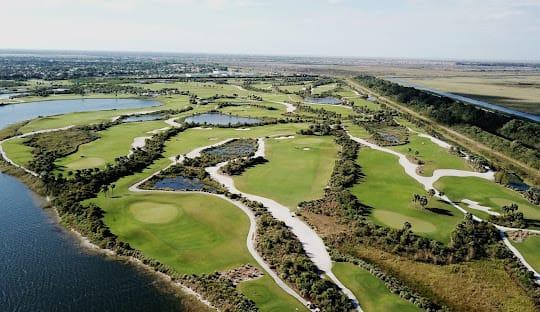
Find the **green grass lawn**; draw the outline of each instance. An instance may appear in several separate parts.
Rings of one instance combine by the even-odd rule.
[[[307,124],[277,124],[276,125],[258,126],[252,127],[250,126],[248,131],[243,131],[231,128],[213,128],[209,130],[205,129],[189,129],[179,134],[175,137],[169,140],[166,144],[164,156],[169,157],[187,153],[198,147],[214,144],[229,138],[255,138],[267,136],[282,136],[295,135],[298,130],[307,128]]]
[[[329,84],[321,85],[316,87],[312,89],[312,94],[318,95],[324,92],[333,90],[334,89],[337,87],[337,83],[331,83]]]
[[[534,236],[530,236],[525,239],[521,242],[511,242],[522,254],[530,265],[538,271],[540,271],[540,238],[539,234]]]
[[[353,111],[351,108],[347,108],[342,106],[326,104],[303,104],[316,109],[322,109],[340,114],[341,114],[342,117],[347,117],[355,113]]]
[[[238,285],[238,289],[249,298],[254,301],[261,311],[268,312],[297,311],[308,311],[306,307],[305,307],[293,297],[282,291],[268,275],[266,275],[258,279],[243,282]]]
[[[276,110],[270,110],[249,105],[250,104],[244,104],[240,106],[231,106],[220,109],[220,111],[224,113],[248,117],[264,117],[279,118],[284,117],[281,115],[287,111],[284,105],[275,103],[266,102],[254,102],[254,104],[261,105],[268,107],[274,108]]]
[[[421,235],[438,240],[445,243],[449,242],[450,234],[457,223],[463,220],[463,214],[450,205],[432,198],[425,210],[410,203],[414,193],[423,195],[427,193],[420,184],[406,174],[403,168],[399,165],[397,157],[386,153],[363,147],[359,151],[358,164],[362,167],[362,171],[365,175],[364,179],[351,188],[351,192],[358,197],[361,202],[373,208],[370,219],[379,224],[400,229],[405,221],[411,223],[413,231]]]
[[[435,169],[455,169],[472,171],[473,169],[468,164],[464,158],[451,154],[448,150],[437,145],[427,138],[420,137],[412,132],[409,137],[410,142],[404,145],[389,147],[396,151],[411,157],[416,157],[424,162],[422,175],[427,176],[432,176]]]
[[[307,85],[305,84],[300,84],[298,85],[282,85],[278,86],[278,89],[290,92],[297,92],[307,88]]]
[[[324,137],[302,136],[297,135],[294,139],[277,140],[271,138],[266,141],[266,157],[270,162],[249,169],[242,175],[234,178],[237,188],[245,192],[271,198],[295,211],[301,201],[317,199],[322,197],[324,188],[328,183],[338,151],[338,147],[333,141],[333,137]]]
[[[134,138],[145,136],[153,136],[147,132],[157,129],[167,127],[167,124],[162,121],[148,121],[146,122],[136,122],[120,124],[98,133],[100,138],[97,140],[81,145],[76,153],[67,156],[58,160],[56,163],[59,167],[65,170],[73,170],[97,167],[104,167],[106,163],[113,163],[115,158],[127,155],[131,148]]]
[[[420,311],[421,310],[411,303],[390,292],[383,282],[364,269],[356,265],[349,263],[335,263],[332,270],[336,275],[355,295],[359,301],[360,305],[364,311],[369,312],[383,311],[394,312]]]
[[[535,224],[531,227],[540,228],[540,207],[530,203],[518,193],[494,182],[479,178],[471,177],[444,177],[435,182],[435,187],[440,190],[444,191],[449,198],[454,201],[460,201],[464,198],[478,202],[483,206],[491,207],[493,211],[501,212],[502,206],[514,203],[519,204],[519,211],[524,213],[525,218],[530,219]]]
[[[28,140],[28,138],[16,138],[18,139],[13,139],[6,142],[2,144],[2,148],[10,159],[18,165],[27,166],[29,161],[31,161],[33,157],[32,152],[33,148],[23,144],[24,141]]]
[[[231,269],[247,263],[255,264],[247,250],[245,240],[249,226],[249,221],[246,215],[239,209],[233,205],[223,200],[212,196],[200,194],[127,194],[117,195],[113,198],[100,196],[95,202],[106,211],[105,222],[123,241],[127,241],[135,248],[140,250],[146,255],[173,267],[178,272],[184,274],[198,273],[198,274]],[[144,208],[150,210],[146,215],[140,210]]]

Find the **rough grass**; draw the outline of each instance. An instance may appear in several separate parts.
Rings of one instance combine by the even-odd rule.
[[[330,178],[339,147],[333,141],[332,137],[297,136],[293,139],[282,140],[268,139],[266,143],[266,157],[269,162],[249,169],[243,174],[235,178],[235,182],[238,188],[244,192],[258,195],[273,199],[295,211],[300,202],[317,199],[322,197],[324,189]]]
[[[365,175],[364,179],[351,188],[351,192],[363,203],[371,207],[373,213],[369,216],[375,223],[396,228],[401,228],[405,220],[412,224],[412,230],[418,234],[447,243],[454,228],[463,218],[463,214],[450,205],[431,198],[425,210],[411,203],[414,194],[426,195],[426,192],[420,184],[405,173],[404,169],[399,165],[397,157],[365,147],[361,147],[357,161]]]
[[[336,275],[355,295],[359,301],[360,305],[364,311],[369,312],[383,311],[394,312],[400,312],[419,311],[421,310],[411,303],[390,292],[383,282],[364,269],[351,263],[335,263],[332,270]]]
[[[523,289],[519,287],[505,271],[501,261],[475,261],[462,264],[442,266],[417,262],[393,255],[368,246],[361,246],[354,249],[354,253],[361,258],[374,263],[393,274],[406,283],[413,286],[425,296],[437,298],[446,304],[454,311],[536,311],[533,302],[526,294]]]
[[[493,211],[501,212],[501,206],[515,203],[519,205],[519,211],[524,213],[525,218],[530,219],[533,227],[540,228],[540,207],[530,203],[518,193],[494,182],[479,178],[471,177],[443,177],[435,183],[437,189],[444,191],[449,198],[454,201],[460,201],[464,198],[478,202],[483,206],[491,207]]]
[[[263,277],[253,280],[242,282],[237,286],[240,291],[249,298],[254,301],[259,309],[264,312],[300,311],[309,311],[303,305],[294,298],[283,292],[268,275],[264,275]]]

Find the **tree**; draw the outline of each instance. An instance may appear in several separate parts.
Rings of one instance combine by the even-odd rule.
[[[111,184],[111,197],[113,194],[113,192],[116,186],[115,184]]]
[[[434,189],[429,189],[428,192],[428,196],[431,197],[435,196],[436,192]]]
[[[103,192],[107,198],[107,193],[109,189],[109,186],[107,185],[103,185],[100,188],[101,192]]]

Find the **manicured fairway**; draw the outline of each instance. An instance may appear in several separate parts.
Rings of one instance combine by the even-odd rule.
[[[331,83],[329,84],[321,85],[316,87],[312,89],[312,93],[317,95],[322,93],[328,91],[335,89],[337,86],[337,84],[335,83]]]
[[[114,162],[114,159],[121,156],[126,156],[130,150],[135,137],[152,136],[148,132],[153,130],[162,128],[168,126],[162,121],[151,121],[149,122],[137,122],[121,124],[99,132],[100,139],[81,145],[76,153],[70,155],[57,161],[58,166],[67,170],[73,170],[104,166],[105,164]]]
[[[540,235],[530,236],[521,242],[511,242],[522,254],[530,265],[534,267],[538,271],[540,271]]]
[[[293,139],[276,140],[271,138],[266,141],[266,157],[270,162],[249,169],[242,175],[235,178],[236,186],[242,191],[270,198],[288,207],[294,211],[300,202],[315,199],[322,197],[324,188],[328,183],[338,151],[338,147],[333,141],[332,137],[297,136]]]
[[[409,143],[403,145],[391,147],[394,150],[411,157],[416,157],[424,162],[422,175],[427,176],[432,176],[435,169],[455,169],[472,171],[473,169],[469,166],[464,158],[451,154],[448,150],[437,145],[427,138],[420,137],[417,134],[411,133],[409,137]]]
[[[292,92],[297,92],[302,90],[308,87],[306,86],[308,85],[301,84],[299,85],[282,85],[278,86],[278,89],[285,91]]]
[[[175,137],[169,140],[166,144],[164,156],[169,157],[187,153],[198,147],[214,144],[229,138],[256,138],[268,136],[283,136],[294,135],[298,130],[307,128],[307,124],[278,124],[274,125],[249,127],[248,130],[241,130],[229,128],[194,129],[189,129],[179,134]]]
[[[249,221],[246,215],[239,209],[233,205],[221,199],[203,194],[162,194],[137,194],[121,195],[117,198],[101,197],[96,201],[106,212],[105,221],[110,227],[112,232],[149,256],[171,266],[180,273],[188,274],[193,273],[208,273],[231,269],[247,263],[255,264],[247,250],[245,242],[249,225]]]
[[[359,151],[358,163],[362,168],[365,178],[351,189],[352,193],[357,196],[362,203],[372,207],[371,219],[379,224],[396,228],[401,228],[406,220],[411,223],[413,231],[445,243],[449,241],[451,233],[457,223],[463,220],[463,214],[450,205],[432,198],[425,209],[413,205],[411,201],[414,194],[426,195],[426,192],[420,184],[412,178],[408,176],[398,162],[398,158],[386,153],[363,147]]]
[[[354,113],[352,109],[350,108],[345,107],[337,105],[325,104],[304,104],[306,105],[313,108],[318,109],[322,109],[340,114],[343,117],[347,117],[353,114]]]
[[[248,104],[244,104],[240,106],[231,106],[223,108],[219,110],[224,113],[248,117],[262,117],[279,118],[283,117],[282,114],[286,112],[285,106],[281,104],[266,102],[255,102],[252,104],[263,105],[270,108],[274,108],[274,110],[271,110],[258,107],[252,106]]]
[[[267,312],[298,311],[308,311],[303,305],[294,298],[282,291],[267,274],[259,279],[243,282],[238,285],[238,289],[245,295],[256,303],[257,307],[262,311]]]
[[[540,206],[536,206],[530,203],[517,192],[495,183],[484,179],[471,177],[443,177],[434,184],[438,189],[444,191],[449,198],[454,201],[460,201],[464,199],[474,200],[483,206],[491,207],[493,211],[501,212],[502,206],[514,203],[519,204],[519,211],[523,212],[525,217],[536,224],[532,227],[540,228]]]
[[[22,143],[28,138],[17,138],[19,139],[14,139],[7,141],[2,144],[2,148],[9,158],[18,165],[27,166],[29,161],[31,161],[33,157],[32,152],[33,148],[25,145]]]
[[[351,263],[335,263],[332,270],[336,275],[355,295],[358,299],[363,310],[367,312],[376,312],[380,311],[397,312],[422,311],[411,303],[390,292],[383,282],[364,269]]]

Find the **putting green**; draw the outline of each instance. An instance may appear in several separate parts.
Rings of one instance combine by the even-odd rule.
[[[380,222],[394,228],[398,228],[402,227],[405,222],[409,222],[412,226],[412,230],[415,232],[428,233],[433,232],[437,229],[435,225],[429,222],[425,221],[421,219],[408,216],[398,213],[386,210],[378,209],[374,211],[372,216]]]
[[[136,219],[140,221],[145,223],[158,224],[167,223],[175,219],[178,215],[178,209],[172,205],[153,202],[146,201],[142,201],[130,205],[129,209]]]

